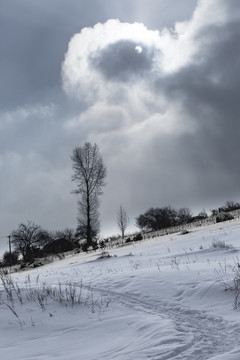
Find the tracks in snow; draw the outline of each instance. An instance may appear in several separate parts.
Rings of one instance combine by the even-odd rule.
[[[180,360],[205,360],[210,358],[215,355],[223,354],[235,348],[240,346],[239,332],[240,328],[239,324],[225,321],[224,319],[210,315],[206,312],[195,310],[184,309],[175,304],[169,304],[145,297],[139,297],[133,294],[124,294],[117,292],[91,286],[91,291],[110,297],[116,301],[134,310],[143,313],[150,314],[169,319],[173,322],[176,330],[181,335],[188,335],[189,340],[181,343],[174,349],[163,355],[157,353],[148,357],[150,360],[165,360],[169,359]],[[87,290],[89,287],[82,286]],[[162,339],[157,340],[161,342]]]

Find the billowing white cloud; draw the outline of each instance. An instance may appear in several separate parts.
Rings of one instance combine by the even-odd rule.
[[[185,51],[185,57],[179,52],[177,42],[182,42],[181,38],[176,39],[176,33],[172,33],[166,30],[162,32],[149,30],[142,24],[136,23],[132,24],[122,23],[118,20],[110,20],[104,24],[98,24],[91,28],[85,28],[71,39],[62,69],[63,81],[63,87],[67,95],[79,98],[81,101],[85,100],[87,109],[65,123],[65,128],[73,132],[77,129],[87,129],[89,136],[93,133],[97,134],[117,132],[123,136],[133,137],[147,129],[147,133],[172,132],[193,131],[194,127],[187,118],[176,124],[177,120],[171,115],[179,110],[179,104],[174,101],[170,107],[164,92],[156,91],[155,83],[158,79],[162,80],[171,69],[176,71],[188,61],[189,51]]]
[[[148,29],[142,23],[122,23],[116,19],[108,20],[105,24],[98,23],[92,28],[85,28],[79,33],[74,35],[70,42],[62,68],[63,86],[66,92],[86,97],[91,101],[93,96],[98,98],[105,97],[107,89],[112,91],[112,82],[122,80],[127,83],[132,80],[142,80],[147,81],[153,77],[177,71],[195,60],[194,55],[200,51],[198,47],[215,40],[213,31],[204,36],[200,35],[211,27],[221,27],[232,17],[231,6],[222,0],[200,0],[196,9],[191,19],[184,22],[176,23],[175,28],[170,30],[166,28],[162,31]]]

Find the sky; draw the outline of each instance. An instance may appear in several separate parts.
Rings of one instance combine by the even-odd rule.
[[[72,165],[70,157],[74,148],[89,141],[98,145],[108,172],[104,194],[101,199],[101,236],[117,233],[116,214],[121,204],[127,210],[130,220],[131,227],[135,229],[136,217],[152,207],[172,206],[176,208],[189,207],[195,212],[217,207],[228,201],[239,201],[240,169],[239,164],[240,104],[239,100],[240,80],[239,64],[240,58],[240,5],[239,0],[147,0],[114,1],[110,0],[56,0],[36,2],[29,0],[0,0],[0,172],[1,201],[0,206],[0,236],[6,236],[21,223],[30,220],[49,230],[58,230],[77,225],[77,197],[70,192],[76,187],[72,181]]]

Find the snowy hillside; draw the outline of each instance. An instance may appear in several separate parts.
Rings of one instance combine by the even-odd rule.
[[[10,277],[2,275],[0,302],[1,314],[0,333],[0,348],[1,358],[5,360],[53,360],[101,360],[140,360],[147,359],[156,360],[171,359],[178,360],[199,359],[240,360],[240,311],[237,307],[240,302],[239,258],[240,242],[240,221],[229,222],[196,229],[185,235],[173,234],[131,244],[124,247],[108,250],[111,257],[99,259],[100,253],[80,254],[66,258],[37,269],[14,274]]]

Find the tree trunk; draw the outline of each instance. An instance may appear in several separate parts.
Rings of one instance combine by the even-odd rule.
[[[91,211],[90,200],[90,196],[88,188],[88,184],[87,187],[87,247],[91,246],[92,244],[92,236],[91,232],[92,234],[91,227],[91,216],[90,209]]]

